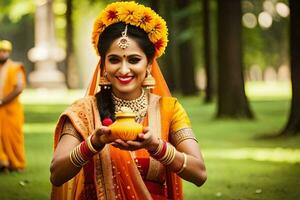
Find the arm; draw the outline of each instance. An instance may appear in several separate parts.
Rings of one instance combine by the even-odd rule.
[[[23,76],[20,71],[17,76],[17,83],[14,87],[14,88],[8,95],[3,98],[0,104],[0,106],[6,105],[7,104],[14,100],[23,90]]]
[[[52,184],[56,186],[59,186],[66,182],[75,176],[80,171],[82,166],[78,167],[73,164],[70,159],[70,154],[76,147],[82,143],[82,140],[75,134],[80,135],[75,129],[71,123],[66,121],[63,131],[62,135],[54,153],[50,168],[51,175],[50,179]],[[110,131],[108,127],[102,127],[97,129],[92,133],[91,142],[92,146],[99,152],[104,147],[105,143],[109,143],[109,139],[103,138],[104,135],[109,135]],[[66,128],[67,122],[68,124],[68,128]]]

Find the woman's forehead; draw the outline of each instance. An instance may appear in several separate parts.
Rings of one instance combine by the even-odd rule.
[[[120,38],[119,38],[115,40],[114,40],[111,45],[106,54],[107,55],[111,55],[111,54],[123,56],[124,55],[134,55],[132,54],[141,55],[145,55],[145,54],[141,48],[140,48],[138,44],[134,39],[130,38],[128,39],[129,41],[129,46],[124,49],[120,48],[118,44],[118,42]]]

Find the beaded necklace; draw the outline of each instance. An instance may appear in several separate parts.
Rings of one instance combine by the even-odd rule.
[[[112,99],[115,106],[115,112],[120,112],[122,107],[127,107],[131,109],[136,115],[135,119],[138,123],[139,122],[146,116],[148,105],[148,100],[146,92],[143,90],[142,89],[142,93],[137,99],[131,100],[127,100],[121,99],[117,97],[112,93]]]

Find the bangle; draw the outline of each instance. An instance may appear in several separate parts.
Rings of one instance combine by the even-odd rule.
[[[91,137],[94,135],[91,135],[87,138],[86,143],[87,141],[87,145],[89,149],[89,150],[96,154],[97,153],[99,152],[93,147],[93,146],[91,142]]]
[[[187,163],[187,155],[184,153],[183,152],[184,160],[183,165],[182,166],[178,172],[175,173],[178,174],[179,174],[183,172],[186,167]]]

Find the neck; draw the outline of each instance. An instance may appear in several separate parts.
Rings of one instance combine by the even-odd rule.
[[[142,95],[143,97],[144,91],[142,88],[138,93],[134,94],[131,93],[127,94],[127,93],[125,94],[117,92],[116,93],[113,89],[112,91],[112,94],[117,98],[128,101],[135,100],[141,97]]]

